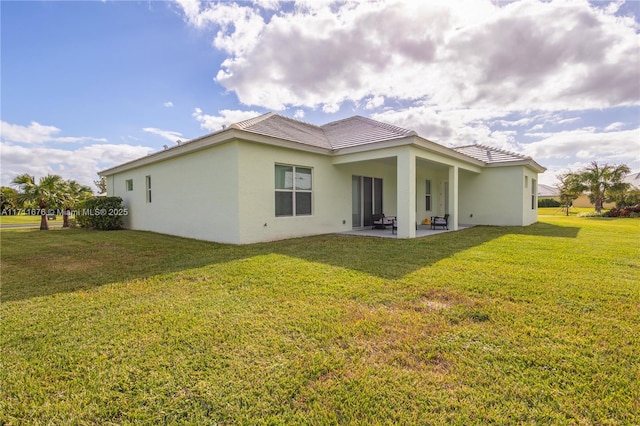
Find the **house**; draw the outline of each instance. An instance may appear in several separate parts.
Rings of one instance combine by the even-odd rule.
[[[241,244],[344,231],[371,226],[374,213],[397,217],[397,234],[399,238],[415,238],[416,224],[431,216],[449,214],[449,228],[455,230],[461,225],[528,225],[537,221],[537,179],[545,169],[529,157],[481,145],[470,145],[452,149],[430,141],[409,130],[358,116],[318,126],[271,113],[233,124],[219,131],[100,172],[107,180],[108,196],[121,196],[130,213],[125,219],[125,227],[226,243]]]
[[[538,200],[545,199],[550,199],[560,202],[560,197],[559,190],[555,187],[543,184],[538,184]]]

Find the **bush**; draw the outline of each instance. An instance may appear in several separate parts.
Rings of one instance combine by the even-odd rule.
[[[78,225],[84,228],[91,228],[101,230],[114,230],[122,228],[123,220],[123,216],[128,215],[128,210],[122,204],[122,199],[119,197],[92,197],[80,203],[78,209],[76,217]]]
[[[562,204],[558,201],[553,199],[538,199],[538,207],[560,207],[561,205]]]
[[[611,214],[609,213],[611,212],[599,213],[595,211],[592,211],[588,212],[584,212],[578,213],[577,217],[607,217]]]
[[[621,209],[613,208],[608,212],[602,216],[609,217],[626,217],[635,218],[640,217],[640,206],[634,206]]]

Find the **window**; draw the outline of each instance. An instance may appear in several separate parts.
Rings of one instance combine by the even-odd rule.
[[[537,189],[536,188],[536,181],[537,180],[533,179],[531,181],[531,207],[534,211],[537,207],[536,196]]]
[[[432,203],[431,186],[431,181],[426,179],[425,184],[425,209],[426,211],[430,211],[432,210],[432,206],[431,201]]]
[[[151,203],[152,201],[151,179],[151,178],[150,174],[149,176],[148,174],[146,177],[146,197],[147,203]]]
[[[131,179],[125,181],[126,191],[133,191],[133,180]]]
[[[311,168],[295,166],[275,165],[275,212],[276,216],[299,216],[312,214],[312,175]]]

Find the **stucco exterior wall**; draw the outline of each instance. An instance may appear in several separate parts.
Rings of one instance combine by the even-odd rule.
[[[240,243],[249,243],[282,239],[301,236],[334,232],[346,229],[350,215],[348,202],[350,194],[349,180],[334,171],[329,158],[324,155],[290,150],[283,148],[243,141],[239,145],[239,196],[238,203],[239,237]],[[307,167],[312,169],[312,214],[307,216],[275,217],[275,164]],[[344,226],[342,220],[348,221]]]
[[[440,216],[444,215],[446,210],[445,201],[444,184],[448,178],[448,170],[426,164],[419,163],[416,171],[416,221],[420,224],[426,218],[430,218],[433,216]],[[431,210],[426,210],[426,180],[431,180]]]
[[[537,174],[527,170],[528,183],[525,189],[525,168],[521,166],[512,167],[504,167],[486,168],[479,174],[461,171],[459,175],[460,184],[459,193],[459,223],[470,225],[523,226],[537,222],[537,202],[535,209],[531,209],[531,178],[537,180]]]
[[[572,206],[578,208],[595,208],[595,204],[590,201],[588,194],[582,194],[572,202]],[[610,209],[616,207],[616,202],[603,202],[603,208]]]
[[[238,200],[239,196],[238,155],[238,142],[232,142],[182,156],[116,174],[108,177],[108,194],[122,197],[125,206],[129,208],[130,215],[124,221],[125,228],[151,231],[192,238],[229,243],[239,243]],[[147,202],[146,176],[151,176],[152,202]],[[127,179],[133,179],[133,191],[127,191],[126,184]]]
[[[359,175],[383,179],[383,198],[385,214],[392,216],[396,211],[396,186],[395,161],[391,164],[383,159],[349,164],[333,165],[331,157],[324,155],[290,150],[283,148],[248,142],[242,142],[239,146],[239,203],[240,243],[250,243],[345,231],[352,229],[352,175]],[[275,217],[275,164],[309,167],[312,169],[313,190],[312,195],[312,216]]]

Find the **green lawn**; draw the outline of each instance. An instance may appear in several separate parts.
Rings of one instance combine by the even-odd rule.
[[[541,216],[546,216],[550,215],[555,216],[566,216],[566,211],[561,207],[538,207],[538,214]],[[575,216],[580,213],[587,212],[593,212],[595,208],[591,207],[570,207],[569,212],[569,216]],[[602,212],[608,211],[608,209],[603,209]]]
[[[0,233],[2,265],[0,359],[0,424],[446,424],[639,424],[640,407],[640,220],[549,216],[526,228],[479,227],[412,240],[399,240],[331,235],[244,246],[228,246],[135,231],[96,232],[81,230],[4,230]]]
[[[19,215],[0,215],[0,224],[5,225],[32,225],[39,228],[41,219],[41,216],[33,215],[26,215],[23,214]],[[63,221],[63,216],[57,216],[55,220],[49,218],[48,222],[50,226],[61,226]]]

